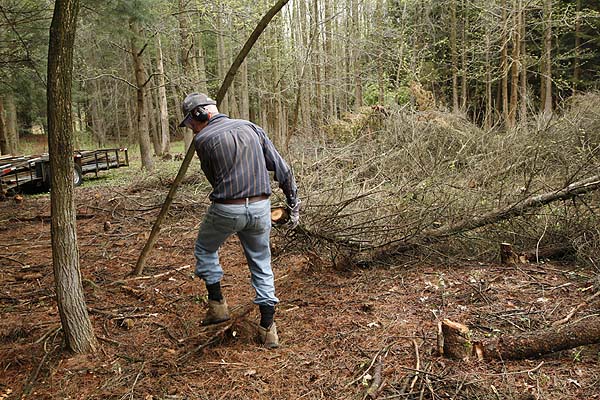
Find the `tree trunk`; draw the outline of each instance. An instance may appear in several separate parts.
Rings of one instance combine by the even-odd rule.
[[[458,80],[458,66],[457,43],[457,13],[456,0],[452,0],[451,5],[450,15],[451,19],[450,23],[451,27],[450,38],[451,56],[452,84],[452,96],[453,102],[452,111],[456,113],[459,109]]]
[[[146,75],[143,63],[142,55],[143,49],[138,49],[136,45],[136,39],[139,35],[139,28],[135,20],[132,17],[129,22],[132,35],[131,40],[131,51],[132,55],[137,89],[137,116],[136,133],[139,140],[142,168],[152,172],[154,165],[150,147],[151,145],[150,140],[149,123],[147,111],[146,80]]]
[[[5,121],[4,99],[0,95],[0,155],[10,154],[9,147],[8,134]]]
[[[161,136],[161,154],[168,154],[170,150],[170,134],[168,120],[168,108],[166,92],[162,47],[160,37],[161,36],[157,35],[158,53],[158,63],[157,68],[159,76],[159,86],[158,90],[159,98],[160,122],[161,130],[160,128]]]
[[[161,149],[162,149],[161,143],[160,122],[160,115],[156,111],[155,103],[158,107],[158,100],[150,90],[146,90],[146,98],[147,112],[149,124],[149,134],[154,152],[157,157],[162,155]]]
[[[206,67],[205,56],[203,45],[203,39],[202,32],[200,31],[195,34],[194,39],[194,44],[196,52],[197,62],[197,79],[198,77],[197,86],[198,90],[203,93],[208,94]],[[197,9],[199,10],[197,17],[200,21],[203,17],[203,8],[201,0],[197,0],[196,4],[198,5]]]
[[[217,35],[217,76],[224,81],[226,77],[226,69],[227,55],[225,47],[224,38],[225,28],[222,20],[224,17],[220,14],[216,17]],[[220,100],[219,110],[226,114],[230,114],[229,105],[229,100],[228,96],[224,95],[220,99],[218,93],[217,95],[216,101],[219,102]],[[229,86],[232,82],[233,84],[233,76],[231,76],[231,81],[227,82]]]
[[[352,6],[352,22],[353,40],[354,46],[352,50],[352,60],[354,73],[353,77],[355,85],[354,92],[355,95],[354,108],[356,110],[363,106],[363,91],[361,75],[362,71],[362,63],[361,61],[362,57],[361,42],[361,30],[359,15],[359,6],[360,8],[359,0],[351,0]]]
[[[575,32],[575,42],[573,68],[573,94],[577,93],[580,77],[580,58],[581,36],[581,0],[576,0],[576,9]]]
[[[322,80],[320,45],[321,42],[320,37],[321,28],[319,4],[319,0],[313,0],[312,15],[312,34],[310,39],[312,48],[313,59],[312,63],[314,66],[314,80],[315,90],[314,107],[308,110],[309,116],[311,116],[316,125],[320,126],[322,121],[323,109]]]
[[[526,25],[525,27],[526,14],[522,0],[519,0],[520,18],[519,24],[521,29],[520,36],[521,41],[520,44],[520,49],[521,53],[520,56],[521,67],[520,90],[520,112],[519,119],[522,126],[526,126],[527,118],[527,103],[528,99],[527,90],[527,68],[528,70],[526,47]]]
[[[502,0],[501,6],[502,8],[502,32],[501,39],[502,43],[501,58],[501,92],[502,112],[504,123],[509,124],[508,80],[508,37],[507,32],[508,26],[507,13],[506,6],[507,8],[506,0]]]
[[[465,6],[465,0],[462,0],[461,3],[462,22],[461,39],[461,113],[467,113],[468,93],[468,76],[467,57],[468,53],[467,42],[467,35],[469,28],[469,13]]]
[[[17,119],[17,112],[14,95],[12,93],[5,96],[5,122],[7,131],[7,135],[9,142],[9,152],[12,154],[18,154],[19,138]]]
[[[492,87],[492,77],[490,59],[491,46],[490,41],[490,31],[486,27],[485,40],[485,113],[484,126],[486,129],[490,129],[494,121],[493,114]]]
[[[552,58],[551,60],[552,52],[552,0],[544,0],[544,11],[543,15],[545,21],[543,47],[543,68],[542,75],[543,79],[542,84],[543,89],[542,104],[542,112],[547,117],[552,114]]]
[[[71,94],[73,55],[73,46],[79,5],[78,0],[56,0],[49,36],[47,92],[48,138],[51,174],[51,236],[53,265],[58,307],[67,348],[76,353],[94,352],[97,345],[85,303],[79,267],[79,257],[77,245],[75,210],[73,195],[73,138],[71,104]]]
[[[186,0],[179,0],[179,13],[178,17],[180,37],[180,63],[182,72],[181,74],[184,79],[187,75],[191,73],[190,68],[189,55],[192,50],[193,42],[190,38],[187,17],[187,12],[185,8]],[[193,139],[193,134],[191,130],[186,128],[177,128],[178,130],[183,132],[184,144],[184,151],[187,151],[191,144]],[[180,89],[186,94],[196,90],[194,88],[189,82],[182,80]],[[181,109],[180,105],[183,98],[181,98],[175,108],[178,123],[183,117],[180,110]],[[173,88],[173,95],[176,102],[179,97],[178,89]],[[220,37],[220,33],[216,36]]]
[[[443,320],[441,330],[442,338],[438,338],[438,343],[443,341],[443,354],[455,359],[468,359],[475,356],[479,359],[514,360],[533,358],[552,353],[581,346],[600,343],[600,318],[595,316],[567,325],[550,327],[542,330],[513,335],[504,335],[480,341],[473,341],[469,329],[464,325],[448,320]]]
[[[101,148],[105,146],[106,136],[104,121],[106,117],[103,101],[104,96],[103,96],[98,80],[94,80],[92,86],[93,90],[90,105],[90,112],[93,131],[93,135],[97,144]]]
[[[511,68],[510,104],[508,122],[508,127],[514,127],[516,122],[516,118],[518,106],[518,102],[519,80],[520,72],[519,68],[520,64],[520,44],[521,40],[520,38],[521,30],[519,25],[520,23],[520,9],[517,0],[513,0],[513,18],[512,41]]]
[[[240,79],[240,112],[241,118],[246,120],[250,119],[249,89],[248,78],[248,73],[247,62],[245,61],[241,64]]]
[[[326,105],[325,118],[332,118],[335,114],[335,106],[333,84],[333,72],[334,68],[333,63],[335,59],[333,51],[332,4],[332,0],[324,0],[324,29],[325,27],[323,42],[324,40],[324,78],[326,83],[325,90]]]

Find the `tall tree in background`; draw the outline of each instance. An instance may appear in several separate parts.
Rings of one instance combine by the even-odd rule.
[[[48,132],[52,190],[51,197],[51,234],[53,265],[58,307],[67,348],[76,353],[94,352],[97,345],[85,303],[79,265],[79,257],[77,244],[75,207],[73,195],[73,130],[71,108],[71,94],[73,59],[73,48],[79,4],[78,0],[56,0],[54,12],[50,28],[50,36],[48,54],[47,96]]]
[[[133,15],[128,22],[131,30],[131,38],[130,47],[133,63],[136,84],[137,104],[137,133],[139,141],[142,164],[142,168],[152,172],[154,166],[154,162],[151,155],[148,109],[147,85],[149,81],[144,67],[143,54],[148,46],[139,46],[138,42],[140,35],[139,23]]]
[[[544,10],[543,14],[544,20],[544,30],[542,64],[542,72],[541,101],[542,113],[547,116],[552,113],[552,0],[544,0]]]

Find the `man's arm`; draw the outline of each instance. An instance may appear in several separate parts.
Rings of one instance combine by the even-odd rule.
[[[282,157],[266,134],[260,127],[253,125],[254,130],[257,132],[261,141],[267,169],[274,172],[274,178],[279,184],[279,186],[285,194],[288,205],[292,208],[297,202],[297,186],[291,169]]]

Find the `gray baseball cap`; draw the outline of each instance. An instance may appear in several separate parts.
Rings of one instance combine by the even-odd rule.
[[[190,117],[191,111],[200,106],[213,105],[217,105],[216,101],[204,94],[200,93],[192,93],[188,94],[182,103],[182,113],[184,116],[184,118],[179,125],[179,127],[184,127],[186,122]]]

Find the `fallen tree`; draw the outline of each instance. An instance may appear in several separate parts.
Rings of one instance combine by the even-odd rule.
[[[471,331],[467,326],[446,319],[440,322],[438,333],[438,349],[442,354],[451,358],[467,360],[476,357],[480,360],[494,359],[511,360],[533,358],[543,355],[581,346],[600,343],[600,316],[594,315],[571,324],[560,326],[554,326],[541,330],[514,335],[504,335],[479,341],[473,340]]]
[[[562,189],[528,197],[508,206],[452,224],[448,224],[437,228],[425,230],[408,241],[397,243],[379,248],[368,261],[370,263],[387,260],[391,257],[396,256],[421,245],[428,245],[452,236],[466,232],[492,224],[498,223],[521,215],[530,210],[558,201],[570,199],[580,195],[592,192],[600,188],[600,174],[572,183]]]

